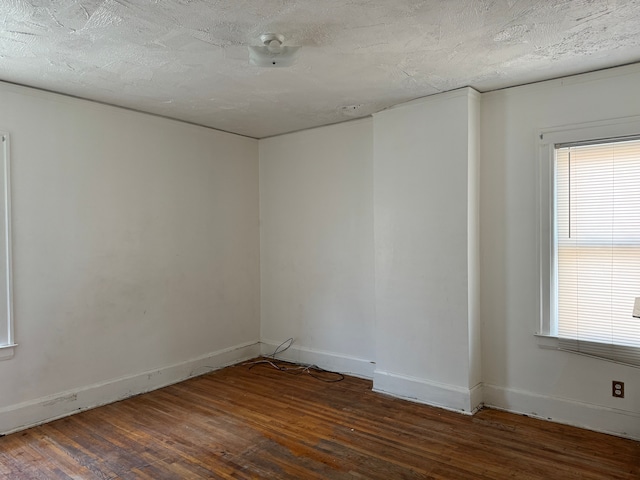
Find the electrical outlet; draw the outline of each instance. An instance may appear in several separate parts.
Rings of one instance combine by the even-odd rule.
[[[624,382],[618,381],[613,381],[612,384],[612,396],[618,398],[624,398]]]

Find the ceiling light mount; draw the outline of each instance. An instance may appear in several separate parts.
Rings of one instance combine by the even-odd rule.
[[[296,47],[282,46],[285,39],[284,35],[276,33],[266,33],[259,36],[263,46],[249,46],[249,64],[262,67],[285,67],[293,65],[296,59],[297,53],[300,47]]]
[[[284,41],[285,37],[281,34],[271,33],[265,33],[260,36],[260,40],[262,41],[263,45],[268,46],[274,41],[278,42],[280,45],[285,42]]]

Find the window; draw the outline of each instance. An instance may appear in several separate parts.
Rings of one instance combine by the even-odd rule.
[[[14,342],[13,329],[12,306],[11,261],[10,209],[9,166],[9,138],[8,134],[0,132],[0,233],[0,347],[0,360],[13,357]]]
[[[542,310],[541,334],[558,336],[559,348],[640,366],[640,319],[633,317],[635,299],[640,296],[640,135],[631,136],[628,123],[621,136],[589,137],[615,132],[619,124],[600,132],[598,127],[540,134],[543,147],[541,185],[541,276],[548,276],[542,283]]]

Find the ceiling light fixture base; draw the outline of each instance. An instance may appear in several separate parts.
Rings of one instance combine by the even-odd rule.
[[[284,35],[280,34],[272,33],[265,33],[260,36],[260,40],[262,41],[263,45],[268,46],[272,41],[276,41],[281,44],[284,43],[284,39],[285,39]]]
[[[282,46],[285,38],[284,35],[275,33],[266,33],[259,36],[263,45],[259,46],[249,46],[249,64],[262,67],[287,67],[294,64],[300,47]]]

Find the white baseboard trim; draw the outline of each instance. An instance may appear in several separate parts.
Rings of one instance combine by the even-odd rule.
[[[126,376],[44,397],[34,400],[13,405],[0,409],[0,435],[8,434],[83,411],[167,386],[223,367],[241,362],[260,355],[260,342],[256,340],[206,354],[184,362],[144,372]]]
[[[466,414],[474,414],[482,405],[482,386],[479,384],[470,389],[441,383],[433,382],[423,379],[384,371],[375,370],[373,380],[373,390],[400,398]]]
[[[506,388],[488,384],[484,384],[483,389],[484,404],[488,407],[525,415],[555,422],[636,440],[640,440],[640,413],[631,412],[598,405],[579,402],[563,398],[541,395],[525,391]]]
[[[297,345],[294,343],[285,351],[278,354],[276,358],[282,360],[297,363],[316,365],[327,370],[334,371],[362,378],[372,379],[375,366],[374,362],[360,358],[350,356],[332,352],[317,350]],[[261,342],[261,355],[271,355],[281,343],[273,340],[263,339]]]

